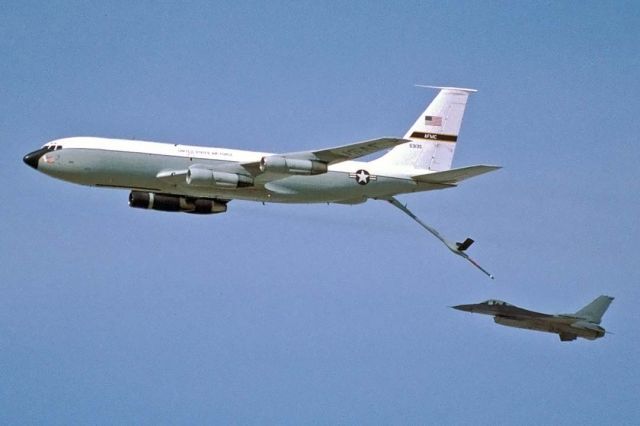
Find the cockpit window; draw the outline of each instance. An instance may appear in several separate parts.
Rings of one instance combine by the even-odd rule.
[[[52,151],[59,150],[63,148],[62,145],[60,145],[53,143],[48,143],[42,146],[42,148],[49,150],[47,151]]]
[[[485,303],[490,306],[510,306],[509,304],[503,301],[499,300],[492,299],[487,301],[483,303]]]

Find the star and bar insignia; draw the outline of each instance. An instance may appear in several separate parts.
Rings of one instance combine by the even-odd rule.
[[[358,184],[360,185],[364,185],[368,184],[371,180],[377,180],[377,176],[373,175],[372,175],[367,171],[363,169],[360,169],[354,173],[350,173],[348,177],[355,179]]]

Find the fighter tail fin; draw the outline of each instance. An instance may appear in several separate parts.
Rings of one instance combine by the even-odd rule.
[[[597,298],[592,302],[586,306],[575,313],[575,316],[583,319],[587,320],[596,324],[600,324],[602,317],[608,308],[610,304],[615,298],[603,295]]]
[[[406,166],[421,170],[438,171],[450,170],[464,112],[469,94],[477,90],[447,87],[419,86],[440,89],[438,94],[407,132],[404,138],[412,141],[395,147],[384,156],[374,161],[399,166]]]

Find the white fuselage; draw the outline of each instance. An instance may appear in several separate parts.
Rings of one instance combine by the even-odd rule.
[[[218,199],[238,199],[265,202],[306,203],[330,202],[345,203],[359,203],[371,198],[385,198],[396,194],[441,189],[445,186],[417,182],[411,178],[413,170],[400,167],[385,166],[374,162],[346,161],[328,166],[328,173],[307,176],[289,175],[257,174],[251,186],[231,189],[214,185],[198,186],[188,184],[183,174],[170,175],[176,171],[185,171],[193,166],[221,170],[230,167],[237,168],[241,165],[259,163],[262,158],[272,154],[230,149],[91,137],[75,137],[56,140],[44,145],[49,151],[37,157],[32,165],[42,172],[56,178],[83,185],[111,187],[195,197]]]

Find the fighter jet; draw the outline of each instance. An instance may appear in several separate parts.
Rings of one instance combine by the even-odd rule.
[[[594,340],[604,336],[606,330],[599,326],[602,317],[614,298],[602,294],[587,306],[572,314],[548,314],[532,311],[515,306],[500,300],[488,300],[482,303],[453,306],[452,308],[467,312],[493,315],[495,323],[502,325],[524,329],[555,333],[559,335],[561,341],[572,341],[579,337],[590,340]]]
[[[443,243],[455,254],[469,261],[487,275],[493,277],[467,255],[466,251],[473,242],[470,238],[458,243],[445,239],[438,231],[422,222],[394,197],[399,194],[445,189],[454,187],[466,180],[501,168],[493,165],[476,165],[452,169],[452,162],[468,97],[476,90],[463,88],[423,86],[439,89],[439,93],[409,129],[403,137],[384,137],[328,148],[285,153],[272,153],[166,143],[93,137],[72,137],[54,140],[24,156],[24,162],[38,171],[55,178],[82,185],[130,190],[129,205],[135,208],[202,214],[226,213],[228,203],[235,199],[268,203],[328,203],[351,204],[363,203],[370,199],[387,201],[411,217]],[[387,150],[385,154],[372,161],[355,161],[362,157]]]

